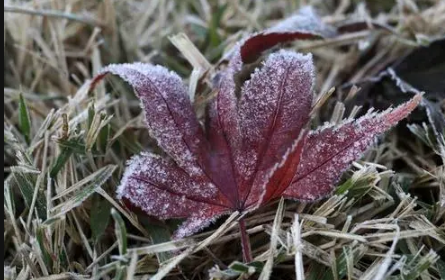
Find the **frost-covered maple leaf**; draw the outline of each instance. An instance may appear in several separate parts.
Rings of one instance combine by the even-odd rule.
[[[175,237],[189,236],[207,226],[218,217],[235,211],[248,212],[281,197],[298,200],[313,201],[329,196],[333,192],[336,182],[351,162],[360,158],[377,136],[387,130],[409,114],[420,103],[420,95],[394,109],[379,113],[369,113],[358,119],[348,119],[339,124],[328,124],[313,131],[307,129],[313,102],[314,67],[311,56],[283,50],[270,54],[260,67],[239,87],[237,77],[246,62],[266,49],[253,42],[260,37],[268,38],[268,47],[289,39],[306,38],[310,35],[319,36],[323,32],[312,32],[283,26],[251,36],[238,45],[231,53],[228,67],[220,73],[216,88],[218,95],[209,106],[209,116],[204,129],[198,121],[188,97],[186,88],[178,75],[162,67],[139,63],[106,66],[93,81],[92,87],[108,73],[117,75],[130,84],[141,101],[150,134],[167,155],[161,156],[145,152],[132,158],[129,162],[117,192],[118,198],[127,200],[147,213],[160,219],[181,218],[186,219],[176,232]]]

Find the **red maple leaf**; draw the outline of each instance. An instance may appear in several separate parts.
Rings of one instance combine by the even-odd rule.
[[[358,119],[348,119],[339,124],[327,124],[314,131],[306,131],[313,102],[314,67],[311,56],[283,50],[269,55],[261,67],[255,70],[250,79],[242,84],[239,95],[237,94],[236,76],[242,69],[244,64],[266,49],[281,42],[293,39],[324,36],[322,30],[328,30],[317,21],[313,21],[307,28],[290,28],[287,24],[249,37],[231,52],[229,65],[222,71],[217,85],[218,95],[209,106],[209,115],[205,131],[198,121],[187,94],[186,88],[178,75],[162,67],[139,63],[106,66],[93,81],[92,87],[108,73],[117,75],[130,84],[141,101],[150,135],[156,140],[167,156],[161,156],[145,152],[132,158],[129,162],[117,192],[118,198],[126,200],[153,216],[162,219],[187,218],[174,235],[179,238],[190,235],[207,226],[220,216],[236,211],[245,212],[251,211],[275,199],[282,197],[295,200],[314,201],[328,196],[333,192],[337,180],[353,161],[359,159],[378,135],[384,132],[408,115],[417,105],[421,99],[420,95],[394,109],[379,113],[369,113]]]

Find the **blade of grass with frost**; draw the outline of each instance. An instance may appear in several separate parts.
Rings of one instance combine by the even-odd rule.
[[[185,239],[178,239],[180,240],[176,240],[157,244],[151,245],[135,248],[130,248],[129,251],[134,251],[139,255],[146,255],[160,253],[165,252],[169,252],[178,250],[194,246],[196,244],[193,240]]]
[[[438,141],[445,132],[445,116],[442,111],[440,107],[440,102],[434,103],[425,98],[423,98],[421,105],[425,108],[427,115],[428,119],[436,137],[437,137]],[[407,93],[418,94],[422,92],[411,85],[401,78],[399,76],[394,69],[390,68],[382,75],[387,75],[394,81],[396,85],[402,92]]]
[[[445,160],[445,134],[441,135],[439,134],[436,138],[432,128],[425,123],[421,124],[423,125],[413,124],[408,125],[408,129],[415,135],[424,143],[429,147],[433,149],[433,150],[437,155],[442,156]]]
[[[147,229],[148,232],[153,243],[154,244],[158,244],[170,241],[171,239],[171,233],[168,227],[163,226],[147,222],[148,223],[144,223],[145,222],[141,220],[141,221]],[[162,263],[171,258],[172,254],[168,252],[161,252],[156,254],[157,257],[159,262]]]
[[[391,263],[393,262],[393,258],[392,257],[395,251],[398,242],[400,237],[400,228],[397,224],[395,227],[396,230],[392,244],[390,248],[387,252],[384,258],[381,262],[379,266],[379,268],[376,274],[373,279],[376,280],[381,280],[386,279],[388,278],[384,277],[387,272],[390,268]]]
[[[405,263],[405,266],[402,267],[401,271],[398,275],[394,275],[389,279],[400,280],[415,280],[422,276],[427,277],[433,279],[429,271],[430,267],[434,265],[439,259],[440,261],[440,257],[435,251],[431,250],[424,255],[421,254],[415,255],[415,257]],[[440,274],[443,274],[443,271],[439,271]],[[383,279],[387,279],[390,277],[382,278]]]
[[[169,38],[173,45],[182,53],[189,63],[193,66],[193,70],[190,78],[189,89],[188,93],[191,101],[194,102],[196,89],[199,81],[203,74],[207,72],[212,66],[187,36],[187,35],[183,33],[179,33]]]
[[[193,246],[188,248],[183,252],[179,255],[171,259],[166,265],[161,267],[158,271],[151,279],[155,280],[159,279],[163,279],[170,271],[184,259],[188,256],[199,251],[208,246],[215,240],[222,236],[222,235],[235,226],[234,220],[238,217],[239,213],[235,211],[214,233],[199,243]]]
[[[438,168],[437,177],[437,179],[439,183],[439,187],[440,201],[439,201],[442,212],[442,216],[443,215],[445,214],[445,166],[440,167],[442,168]],[[444,149],[444,156],[443,160],[445,163],[445,146]]]
[[[76,192],[68,200],[58,205],[51,210],[56,215],[51,218],[60,217],[64,215],[71,210],[79,205],[93,194],[109,179],[116,168],[116,165],[109,165],[104,167],[103,167],[94,173],[90,175],[78,183],[72,186],[56,196],[53,200],[59,198],[72,192]]]
[[[166,266],[161,266],[157,273],[150,278],[152,280],[159,280],[164,279],[164,277],[168,275],[169,272],[187,257],[191,255],[193,250],[193,248],[188,248],[180,254],[171,259],[169,262],[164,265]]]
[[[97,138],[97,147],[100,152],[104,154],[106,153],[108,149],[112,149],[111,148],[110,136],[112,131],[111,126],[111,121],[101,128],[101,129]]]
[[[294,249],[295,251],[295,259],[294,261],[295,265],[295,269],[296,279],[299,280],[304,280],[304,270],[302,252],[302,248],[303,246],[301,238],[301,227],[302,227],[299,221],[299,215],[295,213],[294,220],[291,230],[292,237]]]
[[[276,215],[273,222],[271,236],[271,240],[268,253],[268,257],[266,262],[259,277],[259,280],[269,280],[272,274],[273,264],[276,252],[276,246],[278,245],[279,233],[280,230],[284,212],[284,199],[281,199],[277,209]]]
[[[112,116],[108,116],[104,113],[102,113],[96,112],[89,127],[88,132],[85,139],[85,143],[86,149],[87,151],[91,151],[91,150],[96,143],[102,129],[106,127],[110,122],[112,118]]]
[[[85,153],[86,148],[82,138],[83,135],[77,135],[67,139],[61,139],[57,140],[57,142],[60,146],[62,148],[67,148],[71,149],[74,153],[82,155],[86,154]]]
[[[370,166],[362,166],[359,170],[355,171],[351,178],[337,188],[335,192],[337,194],[342,194],[348,192],[347,195],[353,197],[357,200],[359,200],[367,194],[372,197],[378,196],[378,189],[376,185],[381,179],[379,172],[374,167]],[[381,190],[382,194],[378,197],[384,197],[390,199],[392,197]]]
[[[323,276],[318,279],[326,280],[343,279],[347,274],[349,277],[356,278],[352,275],[348,275],[350,271],[349,267],[351,266],[351,261],[354,265],[358,263],[365,253],[367,249],[365,245],[355,245],[357,246],[352,245],[352,247],[344,249],[340,255],[336,259],[334,264],[336,269],[328,269]],[[333,275],[334,271],[336,271],[336,276]]]
[[[34,143],[38,141],[40,139],[44,137],[45,133],[47,133],[48,130],[55,120],[55,114],[56,110],[55,109],[51,109],[48,113],[44,120],[41,124],[34,137],[32,141]]]
[[[13,229],[17,242],[15,245],[16,249],[18,249],[18,244],[22,244],[22,236],[15,217],[16,209],[13,195],[11,191],[11,186],[12,176],[9,176],[4,182],[4,208],[5,220],[4,225],[8,222],[10,223]]]
[[[261,271],[263,267],[263,263],[261,262],[252,262],[248,264],[243,263],[241,262],[235,261],[229,265],[228,269],[223,272],[225,272],[231,274],[233,273],[234,275],[233,277],[238,276],[236,277],[241,277],[245,276],[246,277],[250,276],[256,272]]]
[[[25,200],[26,204],[29,208],[32,204],[33,199],[34,195],[35,189],[40,187],[36,185],[36,179],[35,174],[28,174],[16,169],[12,166],[12,175],[17,185]],[[35,203],[35,208],[36,206],[38,216],[43,219],[46,219],[46,200],[43,194],[37,189],[37,195]]]
[[[136,274],[136,270],[138,262],[138,257],[136,253],[132,253],[134,254],[131,254],[130,262],[128,266],[127,265],[126,277],[127,275],[126,280],[130,280],[134,279],[134,275]]]
[[[59,140],[59,145],[61,146],[61,150],[55,161],[51,167],[50,172],[50,177],[54,179],[65,165],[68,161],[71,156],[75,153],[80,154],[85,154],[85,146],[83,140],[81,136],[75,136],[70,139],[66,140]]]
[[[36,239],[40,248],[40,250],[43,256],[43,259],[47,267],[50,267],[52,261],[50,253],[45,246],[45,242],[47,245],[48,241],[45,235],[45,230],[44,226],[38,226],[36,230]]]
[[[115,225],[115,232],[118,242],[118,244],[120,256],[125,256],[127,253],[127,243],[128,241],[127,236],[127,232],[126,228],[125,223],[119,213],[119,212],[112,208],[111,211],[111,216],[113,217]]]

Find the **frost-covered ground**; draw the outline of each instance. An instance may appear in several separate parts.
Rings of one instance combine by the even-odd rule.
[[[250,265],[244,265],[236,214],[224,217],[199,233],[188,238],[171,241],[171,235],[182,220],[159,221],[121,203],[115,195],[124,171],[126,160],[143,150],[161,151],[146,129],[139,102],[129,86],[114,78],[108,78],[93,91],[88,91],[91,78],[104,66],[111,63],[143,62],[163,65],[179,74],[187,84],[199,121],[205,121],[206,106],[214,97],[208,72],[224,68],[221,58],[236,42],[250,33],[262,30],[295,13],[300,7],[297,1],[133,1],[68,1],[5,1],[4,84],[4,195],[4,251],[5,279],[149,279],[149,275],[171,279],[234,279],[246,277],[270,279],[445,279],[445,195],[444,100],[445,90],[443,85],[444,67],[445,3],[440,1],[308,1],[328,25],[338,26],[351,21],[361,22],[333,39],[291,42],[281,47],[313,55],[316,72],[314,92],[317,102],[313,112],[312,127],[363,115],[371,107],[382,110],[409,100],[416,92],[424,92],[422,105],[396,127],[378,139],[373,148],[344,173],[332,197],[313,203],[287,201],[271,203],[245,217],[254,260]]]

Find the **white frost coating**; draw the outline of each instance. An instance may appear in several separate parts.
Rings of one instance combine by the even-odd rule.
[[[241,67],[242,65],[240,51],[241,48],[244,43],[250,36],[245,38],[244,38],[239,41],[228,51],[223,55],[222,60],[224,61],[228,61],[232,63],[237,63],[235,64],[241,63]]]
[[[141,63],[134,63],[130,64],[113,64],[106,67],[100,72],[100,75],[111,73],[117,75],[130,84],[134,89],[136,93],[141,100],[141,104],[145,115],[146,123],[149,129],[150,136],[157,140],[158,145],[192,176],[205,177],[202,170],[202,159],[196,155],[203,154],[202,150],[205,145],[205,141],[201,127],[197,120],[194,112],[187,95],[187,90],[180,77],[175,73],[161,66]]]
[[[156,155],[145,153],[140,154],[142,155],[135,156],[129,161],[120,185],[117,190],[117,197],[120,199],[126,198],[133,204],[143,210],[147,213],[163,219],[179,217],[185,217],[208,206],[207,202],[216,199],[217,193],[215,187],[207,183],[199,182],[193,180],[173,163],[167,161]]]
[[[384,132],[393,126],[399,121],[404,118],[416,107],[420,100],[418,96],[410,101],[399,106],[394,109],[389,109],[381,113],[370,112],[364,116],[354,121],[348,119],[338,126],[326,125],[320,130],[310,133],[308,140],[303,151],[302,158],[292,185],[288,188],[284,194],[288,197],[305,200],[309,200],[321,198],[331,193],[340,176],[349,166],[351,162],[360,158],[367,149],[375,142],[376,136]]]
[[[351,118],[347,118],[343,120],[339,123],[326,122],[322,125],[311,131],[309,133],[310,136],[316,135],[325,130],[331,128],[335,131],[339,131],[342,126],[356,122],[359,127],[361,121],[368,119],[372,119],[379,115],[379,112],[374,112],[374,108],[370,108],[366,114],[357,119]],[[381,112],[380,114],[385,114],[391,112],[392,108],[388,108],[387,110]]]
[[[445,146],[445,141],[443,140],[444,136],[445,128],[445,117],[441,112],[440,106],[426,99],[422,99],[421,105],[426,109],[428,119],[432,127],[433,131],[439,142],[441,141]]]
[[[307,99],[312,99],[312,88],[314,80],[314,72],[311,54],[305,55],[289,51],[282,51],[270,55],[262,69],[256,69],[251,79],[244,84],[242,90],[242,96],[240,102],[240,119],[243,132],[247,134],[247,138],[260,137],[263,126],[258,124],[269,122],[274,109],[279,105],[288,107],[290,110],[285,117],[289,121],[295,121],[295,118],[304,116],[304,112],[300,112],[301,108],[298,107],[304,106]],[[292,104],[278,104],[282,96],[286,102],[292,102]],[[282,88],[285,84],[286,88]]]
[[[213,223],[222,216],[229,214],[229,212],[221,210],[216,212],[208,209],[203,209],[198,213],[190,217],[180,225],[180,227],[176,230],[174,234],[174,238],[183,238],[198,232],[207,227]]]
[[[288,61],[294,63],[298,62],[300,67],[301,67],[301,71],[311,73],[311,76],[315,76],[314,75],[313,57],[311,53],[305,54],[299,53],[292,51],[282,49],[282,50],[279,51],[271,54],[268,58],[265,63],[265,65],[272,64],[280,64],[284,62],[282,61]]]
[[[163,82],[167,81],[171,83],[176,83],[179,90],[174,93],[179,94],[186,94],[186,88],[183,84],[181,79],[175,71],[171,71],[164,67],[159,65],[153,65],[145,63],[137,62],[135,63],[111,64],[107,66],[100,70],[99,75],[104,74],[108,72],[118,75],[131,85],[136,87],[138,83],[138,77],[131,77],[131,75],[125,74],[126,69],[130,69],[138,72],[143,75],[147,76],[151,80],[159,85]]]
[[[251,200],[257,199],[261,195],[266,175],[276,162],[280,162],[286,152],[290,148],[308,119],[312,101],[312,89],[314,81],[314,67],[312,61],[312,55],[299,54],[291,51],[282,50],[269,56],[261,69],[256,69],[252,75],[250,80],[244,83],[239,104],[239,114],[240,126],[244,141],[243,155],[237,163],[237,167],[243,171],[242,175],[245,181],[251,181],[253,176],[257,176],[252,183],[246,185],[247,191],[251,188],[248,203],[255,203]]]
[[[116,194],[118,199],[122,199],[125,195],[125,191],[128,186],[128,182],[131,176],[138,174],[143,170],[141,169],[145,169],[151,167],[148,165],[144,165],[145,159],[146,157],[150,157],[153,159],[161,160],[160,156],[152,153],[146,152],[142,152],[141,154],[132,156],[131,159],[127,160],[126,164],[126,168],[122,178],[121,182],[116,191]]]
[[[228,52],[224,55],[223,59],[232,62],[240,62],[239,66],[242,65],[240,54],[242,48],[246,42],[257,37],[270,34],[293,34],[304,33],[316,35],[326,38],[334,37],[338,32],[332,27],[323,23],[321,19],[316,14],[310,6],[302,8],[294,15],[263,31],[250,34],[241,40]],[[239,72],[239,69],[235,70]]]
[[[278,33],[306,32],[307,32],[325,37],[333,37],[336,33],[335,29],[323,23],[311,7],[304,7],[298,11],[298,13],[280,22],[274,26],[266,30],[263,34]]]

